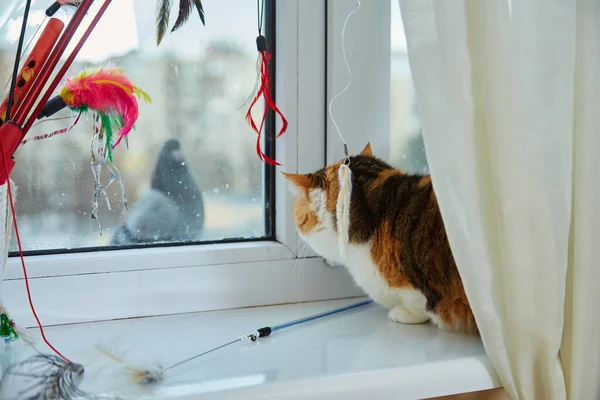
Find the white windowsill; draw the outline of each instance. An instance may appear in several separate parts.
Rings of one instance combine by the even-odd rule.
[[[388,320],[386,311],[375,304],[277,332],[256,342],[243,342],[203,357],[172,371],[161,386],[144,390],[118,382],[119,368],[94,349],[98,343],[118,351],[131,361],[158,362],[169,365],[267,325],[284,322],[360,301],[356,298],[321,302],[112,321],[47,328],[47,336],[64,354],[85,365],[86,377],[82,388],[94,394],[120,392],[124,398],[165,399],[329,399],[417,399],[496,388],[500,383],[478,338],[441,332],[429,325],[410,326],[397,324]]]

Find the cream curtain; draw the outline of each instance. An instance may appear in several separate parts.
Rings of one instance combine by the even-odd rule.
[[[514,399],[540,400],[567,399],[587,400],[599,398],[600,374],[600,252],[600,166],[596,160],[600,154],[600,2],[596,0],[484,0],[399,0],[431,174],[453,250],[489,356],[509,394]]]

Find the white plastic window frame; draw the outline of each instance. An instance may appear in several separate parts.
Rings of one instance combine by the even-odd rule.
[[[351,297],[362,295],[344,269],[326,266],[322,259],[313,255],[298,260],[298,238],[291,215],[292,195],[282,174],[276,173],[276,241],[249,242],[107,251],[53,255],[30,256],[26,260],[33,300],[44,325],[80,323],[134,317],[150,316]],[[276,99],[289,121],[288,131],[277,142],[277,157],[286,172],[309,172],[325,166],[326,158],[326,96],[327,22],[341,26],[337,20],[332,21],[327,11],[328,4],[321,0],[288,0],[276,2]],[[36,326],[28,305],[19,258],[13,257],[9,261],[2,290],[2,300],[14,319],[27,326]],[[329,79],[335,78],[329,69]],[[332,60],[334,68],[339,62]]]

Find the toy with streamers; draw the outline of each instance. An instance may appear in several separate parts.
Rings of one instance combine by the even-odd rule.
[[[257,136],[256,151],[260,160],[272,165],[280,165],[277,161],[272,158],[267,156],[261,149],[261,136],[269,110],[274,111],[282,119],[282,126],[275,138],[279,137],[287,130],[288,122],[281,111],[280,111],[272,97],[269,69],[269,63],[272,57],[271,53],[268,51],[266,38],[262,34],[262,30],[264,10],[264,1],[257,0],[258,18],[258,36],[256,40],[257,45],[257,49],[259,53],[257,61],[257,77],[256,92],[246,114],[246,119]],[[254,120],[252,114],[252,109],[262,97],[264,100],[264,110],[260,121],[258,125]]]
[[[94,113],[94,135],[91,142],[91,161],[90,166],[94,179],[94,187],[91,217],[94,219],[98,219],[100,197],[104,196],[108,209],[111,210],[109,198],[106,190],[115,180],[118,175],[123,206],[126,210],[128,206],[123,178],[116,166],[112,162],[110,140],[112,129],[110,119],[105,115],[98,113]],[[102,186],[101,179],[102,166],[106,166],[110,176],[109,181],[106,186]],[[99,221],[99,227],[100,233],[102,236],[102,226]]]
[[[53,346],[46,336],[42,323],[34,307],[24,255],[15,212],[15,204],[10,175],[16,163],[14,155],[37,118],[42,118],[68,106],[79,113],[92,112],[97,123],[95,128],[103,135],[95,135],[94,140],[102,139],[92,156],[92,164],[107,164],[111,172],[111,183],[115,176],[110,160],[112,156],[111,152],[131,130],[138,117],[137,97],[149,101],[148,95],[132,84],[119,69],[98,69],[87,71],[67,81],[59,96],[48,102],[86,41],[113,0],[101,0],[99,8],[65,60],[63,56],[94,0],[57,0],[46,11],[47,19],[64,6],[75,10],[67,26],[58,19],[50,18],[20,70],[29,14],[33,0],[23,0],[24,11],[7,98],[0,105],[0,202],[0,211],[6,218],[0,217],[0,230],[8,220],[14,222],[14,234],[17,243],[28,301],[43,341],[56,355],[35,355],[4,370],[0,382],[0,399],[10,398],[5,393],[17,390],[16,398],[35,398],[70,399],[83,394],[78,388],[84,373],[82,365],[72,362]],[[0,337],[9,344],[13,342],[28,341],[27,331],[20,329],[12,320],[0,303]],[[6,263],[9,233],[4,236],[4,249],[0,274],[0,284]],[[29,379],[24,385],[16,385],[13,379]],[[118,134],[117,141],[113,143],[112,133]],[[102,189],[97,178],[96,191]],[[58,131],[46,137],[66,132]],[[43,109],[46,115],[40,116]]]
[[[133,128],[139,115],[138,98],[142,99],[146,102],[151,102],[150,96],[130,81],[125,74],[123,69],[112,67],[103,68],[99,67],[83,71],[78,75],[68,79],[58,95],[49,101],[43,109],[38,118],[47,117],[66,107],[78,113],[92,112],[94,121],[94,134],[91,145],[91,168],[94,178],[94,190],[91,215],[92,219],[98,219],[100,197],[105,197],[108,209],[112,210],[106,189],[115,181],[118,175],[124,208],[127,209],[127,202],[123,180],[121,175],[113,162],[112,152],[129,133]],[[79,116],[71,127],[44,135],[32,138],[33,141],[46,138],[69,131],[78,122]],[[109,170],[110,178],[105,187],[100,179],[103,165]],[[103,227],[99,223],[100,235]],[[114,142],[115,133],[119,136]]]

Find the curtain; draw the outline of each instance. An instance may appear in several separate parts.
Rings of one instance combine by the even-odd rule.
[[[600,259],[600,166],[595,160],[600,152],[600,3],[596,0],[493,0],[399,0],[429,166],[450,243],[488,354],[510,396],[515,399],[597,399],[600,393],[600,266],[596,265]]]

